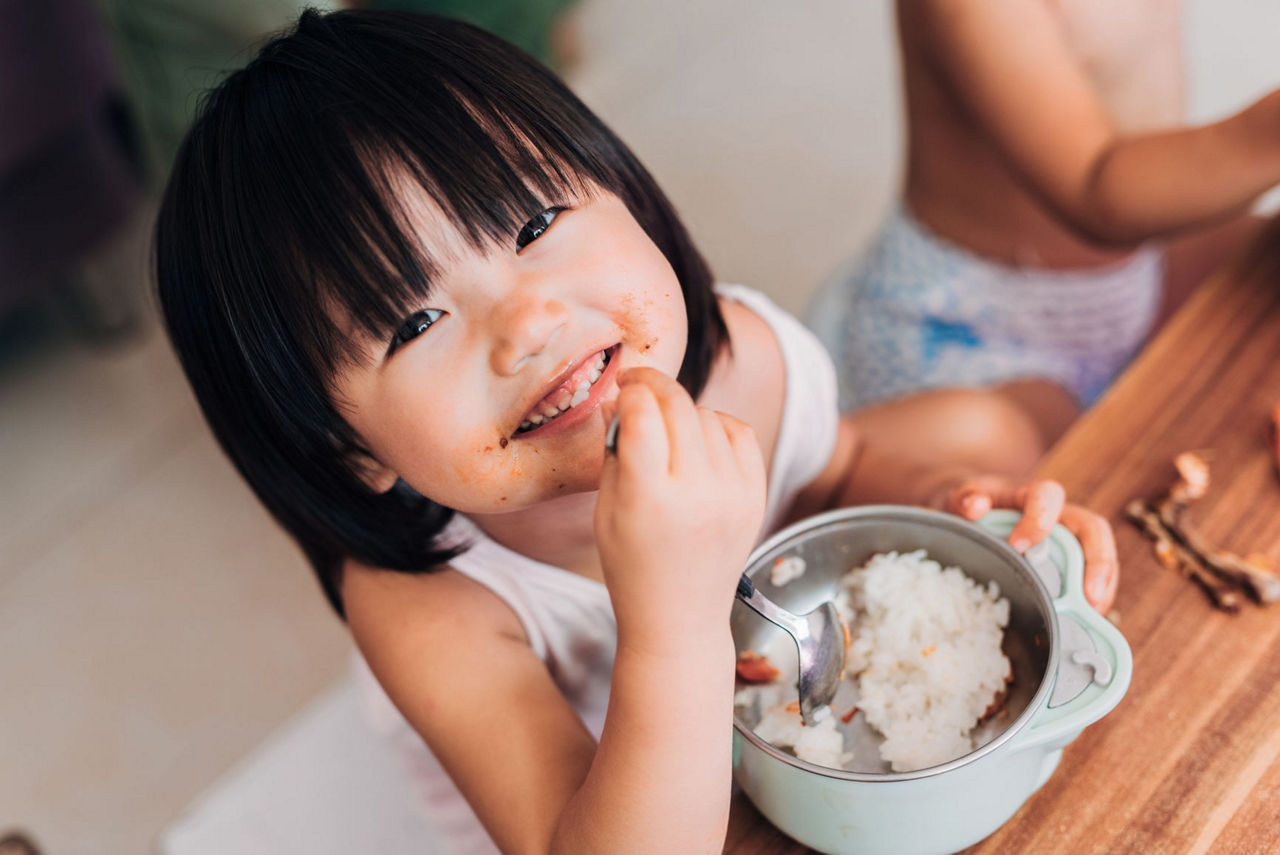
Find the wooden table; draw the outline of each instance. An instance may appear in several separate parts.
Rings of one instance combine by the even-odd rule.
[[[967,852],[1079,855],[1083,853],[1280,853],[1280,603],[1265,609],[1248,605],[1235,616],[1215,610],[1196,586],[1157,564],[1148,541],[1124,519],[1123,508],[1130,499],[1157,495],[1175,479],[1171,461],[1178,452],[1200,449],[1210,461],[1214,480],[1208,495],[1190,507],[1187,519],[1213,543],[1241,554],[1262,552],[1280,560],[1280,486],[1267,441],[1268,413],[1280,399],[1280,224],[1273,224],[1254,249],[1206,282],[1093,409],[1047,455],[1040,472],[1063,482],[1071,499],[1109,516],[1116,533],[1123,576],[1116,605],[1119,626],[1134,651],[1134,677],[1121,705],[1068,746],[1056,774],[1003,828]],[[798,853],[808,851],[777,831],[738,793],[733,802],[725,853]]]

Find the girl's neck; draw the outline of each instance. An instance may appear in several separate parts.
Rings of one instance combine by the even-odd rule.
[[[590,492],[566,496],[540,503],[524,510],[501,514],[484,514],[468,515],[468,519],[490,538],[505,547],[540,562],[565,569],[576,574],[602,582],[603,578],[594,532],[594,510],[598,493]]]

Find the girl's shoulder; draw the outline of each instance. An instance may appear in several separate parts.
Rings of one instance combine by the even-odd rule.
[[[698,401],[699,405],[730,414],[749,424],[754,429],[767,462],[771,461],[782,418],[786,380],[785,364],[780,344],[773,326],[760,313],[745,302],[723,296],[718,301],[730,335],[730,347],[725,348],[718,357],[706,386]]]
[[[455,643],[458,637],[496,636],[528,644],[528,639],[520,620],[512,609],[490,590],[457,571],[446,567],[426,573],[404,573],[371,567],[349,560],[344,567],[341,589],[348,626],[358,647],[367,660],[397,655],[391,648],[415,647],[423,651],[432,648],[436,640]]]

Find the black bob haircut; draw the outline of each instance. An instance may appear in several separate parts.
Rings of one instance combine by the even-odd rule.
[[[665,196],[631,152],[549,70],[499,38],[462,22],[403,13],[352,11],[323,14],[307,10],[291,31],[269,42],[252,62],[209,93],[179,152],[160,208],[155,235],[156,280],[165,324],[194,393],[220,445],[269,511],[299,543],[341,617],[340,572],[346,559],[411,574],[436,569],[466,548],[438,537],[454,513],[401,483],[379,494],[358,477],[363,441],[339,413],[330,390],[335,372],[356,356],[359,335],[385,340],[426,295],[438,270],[409,228],[392,186],[392,172],[420,183],[466,241],[479,250],[510,245],[517,230],[539,211],[575,193],[602,191],[617,195],[671,264],[682,287],[691,332],[678,380],[696,399],[728,334],[713,292],[711,274]]]

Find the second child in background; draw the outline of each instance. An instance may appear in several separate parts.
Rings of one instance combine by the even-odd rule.
[[[897,8],[909,140],[903,201],[863,257],[825,287],[812,308],[812,325],[836,358],[843,407],[857,407],[927,388],[964,385],[993,387],[1035,413],[1045,443],[1050,443],[1096,398],[1157,325],[1255,226],[1247,213],[1256,197],[1280,181],[1280,92],[1273,92],[1234,116],[1204,127],[1184,127],[1185,82],[1180,0],[899,0]]]

